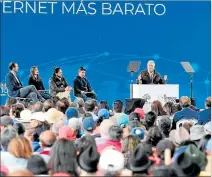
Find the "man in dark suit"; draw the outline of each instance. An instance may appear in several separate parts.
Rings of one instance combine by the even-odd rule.
[[[97,99],[96,98],[95,92],[92,89],[90,84],[88,80],[85,76],[85,72],[86,72],[85,68],[81,67],[80,67],[78,71],[78,74],[74,80],[74,94],[76,97],[80,97],[83,98],[84,101],[86,101],[88,97],[93,99]]]
[[[163,79],[160,75],[160,74],[155,71],[155,62],[153,60],[149,60],[151,61],[148,61],[147,66],[147,70],[145,70],[140,73],[138,77],[138,82],[141,84],[165,84],[167,79],[167,77],[165,74]]]
[[[174,122],[176,122],[182,119],[194,119],[198,120],[199,116],[199,113],[196,111],[190,108],[191,102],[189,98],[185,96],[184,96],[180,98],[180,104],[182,105],[183,109],[180,111],[175,113],[173,118]]]
[[[211,121],[211,97],[208,97],[205,102],[205,107],[206,109],[200,112],[199,111],[199,115],[198,124],[203,125],[204,125],[210,121]]]
[[[44,102],[45,100],[39,93],[35,87],[35,86],[32,85],[24,87],[23,86],[20,80],[16,74],[17,73],[19,68],[17,63],[13,62],[9,64],[9,67],[10,71],[6,76],[6,83],[8,91],[8,95],[12,97],[30,98],[34,101],[32,102],[40,101]]]

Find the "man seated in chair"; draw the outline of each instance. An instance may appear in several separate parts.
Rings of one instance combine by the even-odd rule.
[[[85,76],[86,71],[85,68],[81,67],[80,67],[78,71],[78,74],[74,80],[74,94],[76,97],[80,97],[83,98],[84,101],[87,101],[88,98],[97,99],[95,93],[92,89],[90,84],[88,80]]]
[[[33,102],[35,102],[39,101],[44,102],[45,100],[39,93],[35,87],[36,86],[31,85],[27,86],[24,87],[16,74],[17,74],[19,68],[17,63],[13,62],[9,64],[9,67],[10,71],[6,76],[6,83],[8,91],[8,95],[11,97],[17,97],[24,98],[28,98],[33,100]]]
[[[199,115],[198,124],[203,125],[204,125],[210,121],[211,121],[211,97],[208,97],[205,102],[205,109],[200,112],[199,111]]]

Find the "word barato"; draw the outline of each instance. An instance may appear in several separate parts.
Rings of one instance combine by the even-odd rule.
[[[54,14],[59,13],[63,14],[78,15],[84,14],[85,15],[94,15],[98,14],[103,15],[139,15],[148,16],[152,15],[161,16],[166,13],[166,9],[165,5],[161,4],[148,3],[128,2],[114,3],[116,2],[89,2],[57,1],[7,1],[3,0],[5,1],[0,1],[1,13],[4,14],[45,14],[43,15],[50,14]]]

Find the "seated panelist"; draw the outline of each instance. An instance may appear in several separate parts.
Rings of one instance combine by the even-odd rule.
[[[159,73],[155,71],[155,62],[153,60],[149,60],[151,61],[148,61],[147,66],[147,70],[142,71],[139,75],[137,81],[137,83],[142,84],[165,84],[167,80],[167,75],[164,75],[164,78],[161,77]]]

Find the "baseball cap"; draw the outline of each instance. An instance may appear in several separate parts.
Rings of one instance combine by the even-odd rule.
[[[69,126],[75,129],[76,130],[80,130],[82,125],[79,119],[77,118],[71,118],[73,119],[69,119],[68,123],[68,127]]]
[[[121,171],[124,167],[124,157],[122,153],[116,150],[112,149],[107,149],[103,151],[100,157],[99,164],[100,169],[102,169],[104,171],[113,171],[117,172]]]
[[[100,109],[98,112],[98,118],[103,117],[105,119],[109,119],[109,111],[106,109]]]
[[[130,135],[138,137],[141,141],[142,140],[145,138],[145,132],[142,128],[138,127],[136,127],[132,129],[130,133]]]
[[[96,123],[93,119],[92,117],[87,117],[83,119],[83,123],[81,124],[83,124],[83,128],[84,130],[91,131],[95,129],[96,127]]]
[[[137,113],[138,113],[138,114],[140,118],[140,119],[144,119],[145,115],[144,113],[144,109],[140,108],[136,108],[134,112]]]
[[[43,122],[47,119],[46,115],[42,112],[36,112],[32,114],[30,119],[32,120],[36,120],[42,122]]]
[[[128,124],[129,120],[129,116],[127,114],[123,113],[119,114],[116,118],[116,125],[119,126],[126,126]]]

